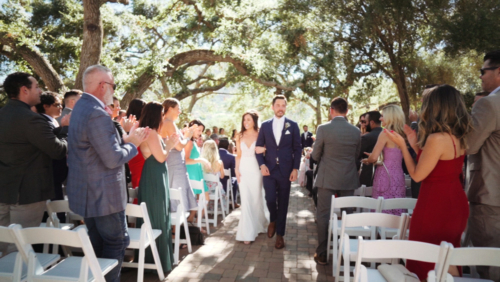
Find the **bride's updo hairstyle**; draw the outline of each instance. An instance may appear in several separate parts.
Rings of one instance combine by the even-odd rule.
[[[259,116],[257,111],[253,110],[248,110],[250,111],[245,112],[242,117],[241,128],[240,136],[242,137],[244,132],[246,131],[245,127],[244,126],[244,119],[246,115],[250,115],[251,116],[254,123],[254,130],[258,132],[259,129],[258,124],[258,120]]]
[[[450,85],[440,85],[430,89],[428,95],[423,96],[419,126],[419,139],[418,145],[423,148],[429,135],[435,133],[442,132],[451,134],[460,140],[461,148],[466,149],[466,135],[472,130],[471,118],[466,109],[463,98],[459,91]]]

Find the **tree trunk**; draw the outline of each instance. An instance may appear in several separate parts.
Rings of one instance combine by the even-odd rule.
[[[84,20],[83,41],[80,59],[80,67],[76,78],[75,85],[75,89],[83,89],[83,81],[82,83],[83,74],[88,67],[94,65],[99,64],[101,56],[103,39],[103,29],[100,8],[105,1],[99,0],[83,0],[84,14]]]
[[[398,65],[396,70],[394,70],[396,74],[395,77],[395,81],[400,99],[402,109],[405,115],[405,120],[406,124],[410,124],[409,118],[409,114],[410,104],[407,86],[406,83],[406,79],[403,68],[402,67]]]

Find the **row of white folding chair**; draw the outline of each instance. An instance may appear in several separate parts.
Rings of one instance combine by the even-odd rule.
[[[383,198],[376,199],[365,197],[359,197],[355,196],[349,197],[338,197],[332,196],[331,208],[328,232],[327,251],[327,261],[329,258],[333,246],[333,264],[335,268],[338,252],[338,244],[339,228],[341,227],[342,221],[338,219],[338,215],[337,213],[339,209],[348,208],[358,208],[372,210],[376,212],[380,212]],[[359,227],[355,228],[349,228],[348,231],[351,236],[373,237],[375,234],[375,229],[366,227]]]
[[[403,214],[399,216],[381,213],[367,213],[349,214],[348,216],[344,210],[342,216],[342,225],[340,233],[340,240],[339,251],[336,265],[333,265],[333,272],[335,275],[335,281],[340,281],[340,270],[342,257],[344,264],[344,281],[349,281],[350,273],[350,262],[356,260],[358,249],[358,239],[351,239],[345,240],[345,238],[349,238],[350,235],[347,230],[349,228],[368,226],[372,227],[377,227],[394,228],[398,229],[395,239],[400,239],[399,235],[404,233],[403,229],[407,218],[407,214]],[[372,233],[371,240],[375,240],[375,233]],[[374,267],[374,263],[372,263],[372,267]]]
[[[394,264],[398,264],[399,259],[407,259],[431,263],[435,263],[435,267],[434,271],[438,276],[446,273],[448,268],[443,263],[449,250],[449,246],[446,242],[442,242],[440,246],[422,242],[402,240],[372,240],[366,241],[359,235],[358,242],[356,261],[354,272],[354,282],[377,282],[386,280],[377,269],[368,269],[360,263],[364,261],[380,261],[387,260]],[[430,275],[427,282],[435,282]],[[347,236],[344,241],[348,241]]]
[[[190,238],[188,225],[187,218],[189,215],[189,213],[185,212],[185,206],[184,201],[182,197],[180,189],[174,189],[170,188],[170,199],[180,201],[177,207],[177,211],[171,213],[171,220],[175,228],[174,251],[174,264],[178,264],[179,261],[180,243],[187,244],[188,248],[188,252],[191,253],[192,251],[192,247]],[[185,235],[186,239],[180,239],[181,225],[185,226],[184,227]]]
[[[113,269],[119,262],[114,259],[97,259],[88,236],[83,230],[74,231],[43,227],[29,228],[21,229],[21,225],[14,225],[9,228],[14,236],[15,243],[19,251],[24,250],[28,250],[27,266],[20,266],[24,260],[23,255],[18,255],[14,268],[18,271],[22,268],[26,273],[25,279],[31,282],[42,281],[94,281],[105,282],[104,275]],[[47,261],[45,260],[50,256],[57,256],[56,262],[59,258],[59,255],[47,254],[35,254],[31,247],[32,244],[60,244],[66,246],[79,248],[83,249],[84,257],[68,257],[46,270]],[[21,281],[12,279],[12,281]],[[54,265],[53,261],[50,265]]]
[[[226,189],[226,193],[228,196],[228,201],[226,201],[226,210],[229,215],[229,205],[230,203],[232,208],[234,211],[236,201],[235,196],[237,196],[233,194],[233,190],[232,179],[231,170],[229,169],[224,169],[224,175],[227,176],[228,176]]]
[[[447,242],[449,249],[443,264],[446,271],[451,266],[489,266],[500,267],[500,248],[480,248],[476,247],[454,248],[452,244],[448,243]],[[437,279],[435,281],[446,282],[454,282],[452,281],[461,282],[486,282],[492,280],[464,277],[453,277],[445,271],[440,274],[435,275]],[[430,282],[434,281],[428,280]]]
[[[23,245],[18,243],[14,229],[21,229],[20,225],[13,224],[8,227],[0,226],[0,242],[8,244],[15,244],[18,251],[7,254],[0,258],[0,281],[25,281],[27,278],[27,269],[29,258],[29,253],[34,251],[30,245]],[[49,254],[39,253],[37,257],[42,268],[45,269],[57,262],[61,257],[57,254]]]
[[[52,227],[61,229],[66,230],[70,230],[74,228],[74,224],[70,223],[61,223],[56,213],[66,213],[66,220],[68,220],[69,215],[71,212],[68,200],[58,200],[50,201],[52,200],[47,200],[46,204],[48,217],[46,221],[41,223],[39,227]],[[52,253],[57,254],[59,249],[58,244],[52,246]],[[49,253],[49,244],[44,244],[43,253]]]
[[[402,209],[407,209],[410,215],[416,204],[417,199],[401,198],[384,200],[381,196],[377,199],[353,196],[354,197],[336,197],[332,196],[332,200],[328,232],[327,253],[327,259],[329,259],[330,252],[333,246],[333,259],[335,264],[337,253],[337,247],[338,229],[341,225],[341,220],[338,219],[337,211],[342,208],[359,208],[361,211],[365,209],[369,211],[380,212],[383,210]],[[376,228],[358,227],[356,228],[349,228],[348,233],[353,236],[373,237]],[[382,239],[391,238],[397,233],[397,230],[383,228],[378,231]]]
[[[189,179],[190,185],[193,190],[194,189],[201,190],[202,192],[199,196],[198,202],[197,213],[197,225],[201,230],[202,224],[202,219],[203,215],[205,217],[205,221],[206,231],[208,235],[210,234],[209,223],[209,221],[207,211],[207,201],[205,198],[204,188],[204,184],[203,180],[199,181]]]
[[[366,185],[362,185],[362,186],[354,190],[354,196],[371,197],[372,195],[372,186],[367,187]]]
[[[217,185],[214,193],[209,193],[210,198],[209,201],[214,201],[214,211],[209,211],[207,212],[213,214],[213,220],[210,220],[212,223],[215,228],[217,226],[219,211],[219,202],[220,204],[220,211],[224,222],[226,214],[225,207],[223,203],[222,188],[223,190],[222,184],[220,181],[220,177],[216,175],[212,174],[204,174],[204,181],[214,182],[218,184]]]
[[[143,223],[140,228],[128,228],[128,231],[130,242],[128,249],[139,249],[139,255],[138,262],[123,262],[121,267],[138,268],[137,281],[142,282],[144,275],[144,269],[156,269],[160,280],[165,278],[155,240],[162,234],[162,231],[157,229],[152,229],[146,203],[144,201],[139,205],[131,204],[127,204],[125,211],[125,215],[130,217],[141,218],[143,219]],[[150,246],[154,259],[154,263],[145,263],[145,250]],[[86,225],[80,225],[74,229],[77,230],[83,229],[87,232]],[[165,235],[170,236],[170,233]]]

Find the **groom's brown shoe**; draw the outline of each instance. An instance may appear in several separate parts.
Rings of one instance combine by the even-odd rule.
[[[275,234],[276,230],[276,222],[271,222],[268,227],[268,233],[267,231],[268,238],[272,238]]]
[[[284,241],[283,236],[279,235],[277,235],[275,246],[276,249],[281,249],[285,247],[285,245]]]

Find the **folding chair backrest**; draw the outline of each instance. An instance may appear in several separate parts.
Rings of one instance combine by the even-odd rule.
[[[362,186],[354,190],[354,196],[359,196],[364,197],[365,195],[365,191],[366,185],[362,185]]]
[[[216,182],[220,182],[220,177],[214,174],[208,174],[204,173],[203,177],[205,181]]]
[[[417,201],[417,199],[409,198],[395,198],[393,199],[384,199],[382,203],[382,210],[403,209],[407,209],[409,212],[414,209]]]
[[[444,264],[444,268],[448,269],[450,265],[463,266],[493,266],[500,267],[500,248],[480,248],[474,247],[460,248],[454,249],[452,244],[448,243],[449,251]],[[443,273],[440,281],[445,281],[446,273]]]
[[[332,197],[332,205],[335,209],[346,208],[359,208],[374,209],[376,212],[380,211],[381,205],[383,199],[384,198],[380,197],[376,199],[365,197],[351,196],[349,197]]]
[[[231,170],[229,169],[224,169],[224,175],[229,177],[230,179],[232,177],[231,172]]]
[[[181,190],[180,189],[176,189],[170,188],[169,191],[170,199],[173,200],[177,200],[180,202],[177,209],[178,211],[181,210],[183,211],[184,209],[184,202],[181,194]]]
[[[104,281],[104,276],[103,276],[94,251],[87,233],[83,228],[76,231],[42,227],[34,227],[36,228],[14,229],[18,243],[23,245],[42,244],[57,244],[77,248],[81,248],[87,260],[85,263],[90,269],[96,281]],[[30,251],[30,256],[34,257],[34,253]],[[29,273],[31,271],[32,265],[29,265]],[[81,274],[86,272],[82,270]]]
[[[12,227],[8,227],[0,226],[0,242],[7,243],[15,243],[15,235],[12,230],[12,228],[15,225],[11,225]]]
[[[345,210],[342,215],[342,230],[349,227],[367,226],[371,226],[391,228],[403,229],[406,218],[406,214],[401,215],[403,216],[398,216],[390,214],[380,213],[365,213],[351,214],[347,215]]]
[[[33,250],[32,249],[31,245],[27,246],[23,246],[16,237],[16,235],[15,230],[19,230],[21,229],[21,225],[17,224],[12,224],[8,227],[6,227],[0,226],[0,242],[4,243],[15,244],[18,250],[18,252],[21,256],[24,262],[27,263],[28,261],[28,252]]]
[[[440,246],[422,242],[401,240],[372,240],[366,241],[359,235],[358,244],[358,255],[355,268],[355,282],[358,279],[362,261],[366,259],[407,259],[432,263],[436,263],[435,269],[440,276],[443,271],[444,262],[449,249],[447,242],[442,242]]]
[[[190,179],[189,181],[192,189],[195,189],[204,191],[204,187],[203,180],[198,181],[196,180],[192,180]]]
[[[53,213],[62,213],[71,212],[71,211],[69,207],[69,201],[67,200],[58,200],[50,201],[51,200],[47,201],[47,211],[49,214],[49,215]]]

